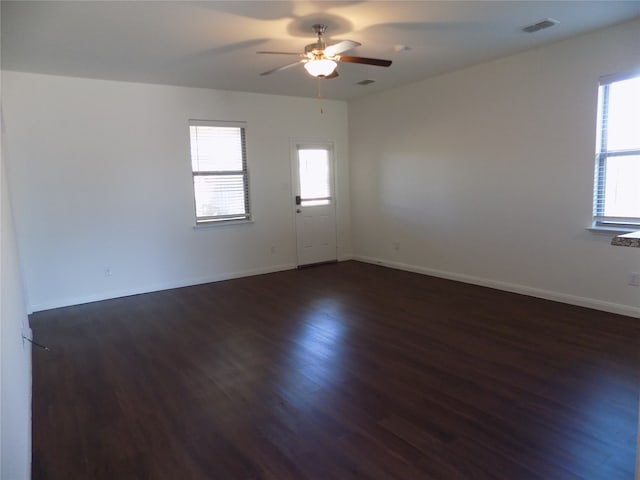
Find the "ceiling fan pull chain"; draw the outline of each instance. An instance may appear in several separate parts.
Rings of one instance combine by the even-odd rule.
[[[321,93],[321,89],[322,83],[321,85],[322,80],[318,76],[317,83],[317,99],[320,103],[320,113],[322,114],[324,113],[323,108],[323,98]]]

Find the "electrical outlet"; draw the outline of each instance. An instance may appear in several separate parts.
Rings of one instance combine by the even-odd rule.
[[[636,287],[640,287],[640,273],[633,272],[629,274],[628,285]]]
[[[107,277],[108,277],[112,276],[112,272],[111,267],[106,267],[104,271],[104,275]]]
[[[400,243],[396,241],[395,241],[393,242],[392,243],[393,248],[397,253],[400,249]]]

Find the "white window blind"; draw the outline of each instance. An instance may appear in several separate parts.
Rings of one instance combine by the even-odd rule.
[[[223,122],[191,121],[189,125],[190,129],[190,140],[196,219],[196,224],[202,224],[238,220],[245,220],[250,218],[248,186],[248,175],[246,157],[245,123],[237,122]]]
[[[599,112],[594,193],[593,222],[595,227],[617,227],[640,228],[640,74],[634,75],[612,76],[601,79],[599,94]]]

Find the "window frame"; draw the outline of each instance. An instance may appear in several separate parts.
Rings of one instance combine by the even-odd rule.
[[[605,76],[600,78],[598,90],[598,105],[595,173],[594,184],[592,229],[624,230],[633,231],[640,229],[640,217],[614,217],[605,215],[606,181],[607,160],[612,157],[635,156],[640,155],[640,149],[618,150],[609,150],[607,144],[607,137],[609,98],[609,90],[611,84],[640,77],[640,71],[635,71],[622,74]]]
[[[233,223],[251,223],[252,217],[250,202],[249,181],[249,173],[248,169],[246,139],[247,122],[241,121],[199,120],[190,119],[188,123],[189,130],[189,159],[192,176],[192,186],[194,214],[196,227],[220,225],[227,225]],[[192,154],[191,133],[191,127],[209,127],[236,128],[240,130],[241,140],[241,146],[242,170],[194,170]],[[242,175],[243,183],[244,214],[234,214],[210,216],[198,216],[197,209],[197,203],[195,181],[197,177],[221,177],[231,175]]]

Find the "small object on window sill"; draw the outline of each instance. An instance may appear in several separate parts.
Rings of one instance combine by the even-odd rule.
[[[640,230],[635,232],[627,233],[628,234],[619,235],[613,238],[611,242],[611,245],[619,246],[632,247],[640,248]]]

